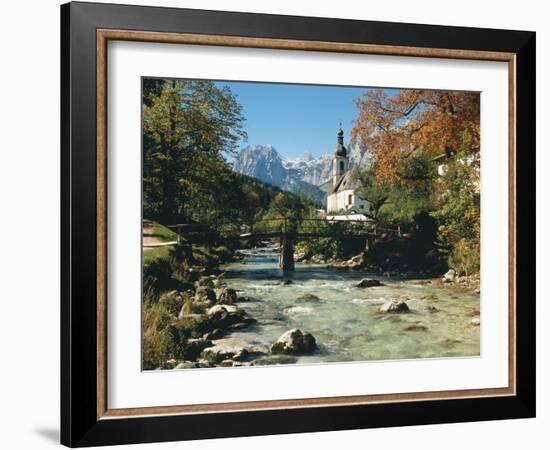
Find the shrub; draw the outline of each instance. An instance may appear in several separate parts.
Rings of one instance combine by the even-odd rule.
[[[197,338],[201,337],[206,333],[213,330],[214,324],[206,315],[193,315],[189,316],[185,316],[172,323],[174,330],[178,335],[180,340],[184,340],[188,338]]]
[[[173,291],[166,292],[160,295],[159,298],[158,303],[166,309],[169,313],[173,315],[178,316],[183,304],[183,299],[182,294],[177,291],[173,290]]]
[[[143,277],[144,295],[146,292],[150,300],[155,300],[155,295],[168,290],[175,289],[178,285],[177,281],[172,278],[172,268],[170,262],[166,259],[156,259],[143,266]]]
[[[142,344],[143,358],[142,365],[144,370],[151,370],[162,366],[169,357],[166,355],[171,352],[166,350],[172,348],[172,344],[168,345],[168,337],[164,332],[167,328],[173,319],[168,310],[163,305],[157,304],[148,305],[144,306],[142,311],[143,329],[143,340]]]
[[[457,271],[462,274],[468,275],[479,272],[480,268],[480,244],[478,239],[469,240],[465,239],[460,239],[454,246],[450,255],[449,256],[449,266],[453,268]]]
[[[336,239],[330,238],[318,238],[316,239],[312,239],[305,243],[305,247],[308,253],[322,255],[326,259],[335,257],[340,256],[340,247],[339,243]]]

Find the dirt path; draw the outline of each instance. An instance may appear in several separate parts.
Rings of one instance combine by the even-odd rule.
[[[143,233],[142,240],[144,249],[161,247],[174,245],[177,244],[177,241],[164,241],[158,237],[153,235],[154,231],[154,227],[143,227]]]

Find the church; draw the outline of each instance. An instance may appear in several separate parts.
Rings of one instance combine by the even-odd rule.
[[[361,214],[365,214],[369,212],[369,203],[358,195],[357,191],[360,187],[360,182],[353,177],[353,172],[350,168],[348,151],[344,145],[344,131],[340,128],[337,134],[337,142],[333,158],[333,173],[332,180],[326,183],[323,187],[327,195],[327,213]]]

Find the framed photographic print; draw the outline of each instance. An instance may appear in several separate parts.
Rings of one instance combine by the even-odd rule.
[[[61,7],[62,29],[62,443],[69,447],[530,417],[535,416],[535,285],[534,281],[535,33],[527,32],[71,2]]]

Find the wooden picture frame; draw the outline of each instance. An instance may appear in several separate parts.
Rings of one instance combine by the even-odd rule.
[[[61,305],[61,442],[69,446],[83,446],[336,430],[436,423],[535,417],[535,33],[529,32],[359,21],[86,3],[76,2],[61,6],[61,110],[62,174]],[[117,40],[333,52],[506,61],[509,67],[509,243],[510,266],[509,271],[509,384],[507,388],[436,392],[211,404],[198,406],[180,405],[119,410],[108,408],[106,378],[107,310],[106,306],[107,240],[106,217],[107,126],[106,107],[106,45],[109,40]]]

